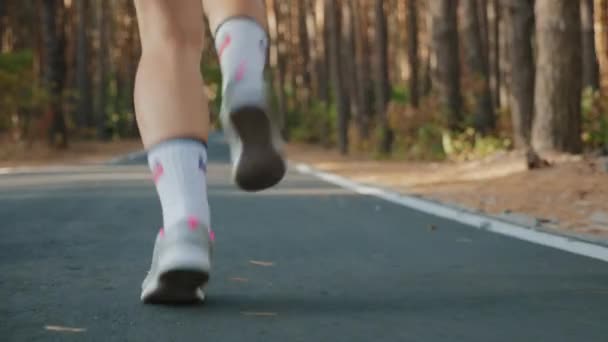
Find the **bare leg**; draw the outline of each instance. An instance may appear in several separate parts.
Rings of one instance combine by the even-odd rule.
[[[250,191],[264,190],[277,184],[285,176],[286,164],[282,154],[282,142],[278,129],[269,114],[264,78],[268,41],[266,26],[266,14],[263,0],[202,0],[203,6],[209,20],[220,62],[222,74],[222,108],[220,116],[226,137],[230,145],[233,164],[233,177],[236,184],[242,189]]]
[[[138,122],[144,145],[149,147],[167,139],[187,137],[206,141],[209,127],[209,117],[200,66],[203,43],[203,10],[199,0],[135,0],[142,45],[142,54],[136,79],[135,94],[135,104]]]
[[[136,79],[135,100],[138,123],[161,204],[163,217],[163,227],[157,235],[152,264],[142,286],[141,299],[147,303],[169,303],[194,301],[204,298],[201,289],[207,282],[211,268],[211,256],[213,237],[210,227],[210,219],[206,188],[206,141],[208,134],[209,119],[200,68],[203,41],[203,10],[200,0],[135,0],[142,44],[142,54]]]

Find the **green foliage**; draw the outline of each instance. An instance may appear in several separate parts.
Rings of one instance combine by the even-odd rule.
[[[15,126],[19,129],[26,129],[26,127],[18,127],[24,122],[28,122],[30,117],[36,113],[39,113],[42,109],[49,101],[49,97],[42,87],[35,82],[36,79],[33,68],[33,53],[29,50],[24,50],[11,53],[0,54],[0,129],[5,130]]]
[[[0,54],[0,71],[8,73],[17,75],[23,72],[32,70],[33,60],[33,52],[30,50],[22,50],[20,51]]]
[[[428,160],[441,160],[445,158],[445,152],[442,143],[442,130],[439,126],[432,123],[425,123],[416,130],[416,134],[413,138],[408,152],[407,157],[411,159]]]
[[[447,157],[454,160],[467,160],[485,157],[498,151],[511,148],[512,143],[509,138],[502,138],[498,136],[483,136],[477,133],[474,128],[470,127],[461,132],[455,133],[445,130],[442,135],[442,144]]]
[[[211,125],[216,129],[221,129],[221,123],[217,116],[213,113],[219,113],[221,107],[222,97],[222,78],[220,64],[209,55],[202,59],[206,62],[201,63],[201,72],[205,81],[205,90],[209,103],[208,102],[210,113]]]
[[[221,104],[222,96],[221,92],[222,78],[220,66],[217,62],[207,62],[201,64],[201,70],[207,89],[208,96],[210,101],[214,107],[219,108]]]
[[[409,89],[405,87],[399,86],[393,86],[392,88],[391,101],[392,102],[400,104],[406,104],[410,103],[410,98]]]
[[[328,106],[321,102],[314,101],[307,113],[288,113],[286,119],[286,127],[292,140],[307,143],[319,143],[325,145],[335,145],[337,138],[337,127],[336,123],[337,117],[337,109],[334,103]]]
[[[395,136],[394,150],[392,154],[391,158],[403,159],[426,160],[442,160],[446,158],[442,143],[442,138],[444,127],[443,118],[441,115],[441,106],[436,97],[428,97],[421,99],[420,105],[417,109],[412,107],[409,102],[409,93],[408,89],[403,89],[395,88],[393,94],[393,99],[389,104],[387,111],[391,128],[394,130]]]
[[[582,139],[585,145],[585,148],[589,150],[608,149],[608,98],[602,97],[598,91],[588,88],[584,90],[582,98]]]

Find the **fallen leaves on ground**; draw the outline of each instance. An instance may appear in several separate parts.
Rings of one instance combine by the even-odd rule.
[[[46,325],[44,330],[60,332],[80,333],[87,331],[85,330],[87,329],[81,328],[77,328],[61,326],[53,325]]]
[[[246,311],[240,313],[243,315],[248,316],[268,317],[271,317],[279,315],[275,312],[244,312]]]
[[[258,266],[266,267],[270,267],[274,266],[274,262],[262,261],[254,260],[250,260],[249,263]]]
[[[242,283],[245,283],[249,281],[247,278],[237,277],[233,277],[229,279],[231,280],[230,281]]]

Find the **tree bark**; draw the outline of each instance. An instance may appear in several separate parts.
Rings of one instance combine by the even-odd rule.
[[[375,28],[375,52],[374,57],[375,79],[376,111],[380,121],[381,134],[380,149],[381,153],[386,154],[391,153],[394,135],[389,123],[387,109],[387,105],[390,99],[390,94],[391,90],[388,72],[388,32],[386,16],[384,11],[383,0],[374,0]]]
[[[4,40],[4,34],[6,27],[6,1],[4,0],[0,0],[0,53],[4,52],[4,45],[5,47]]]
[[[511,76],[511,95],[509,99],[513,130],[513,139],[516,148],[524,148],[529,147],[534,109],[534,84],[535,70],[532,41],[534,33],[534,7],[533,0],[504,0],[503,4],[507,13],[506,17],[509,30],[508,35],[510,50],[510,57],[513,65],[518,66],[512,69]]]
[[[59,0],[42,0],[42,7],[41,16],[44,52],[43,78],[45,86],[51,97],[51,103],[47,113],[47,117],[50,123],[49,138],[49,142],[52,146],[62,148],[67,148],[68,144],[68,135],[67,128],[62,107],[63,102],[62,98],[65,82],[66,65],[65,64],[65,35],[62,23],[62,13],[63,1]]]
[[[488,10],[491,15],[489,19],[489,24],[491,32],[488,36],[488,42],[489,46],[488,50],[489,54],[490,80],[494,103],[494,107],[497,108],[501,107],[502,102],[501,95],[501,88],[502,84],[501,79],[501,54],[502,52],[500,48],[501,37],[500,33],[501,15],[501,4],[499,0],[490,0]],[[507,2],[510,0],[502,0]]]
[[[306,13],[308,12],[306,8],[306,0],[298,0],[297,5],[298,35],[300,67],[302,83],[299,90],[301,93],[303,105],[308,108],[310,104],[311,75],[310,58],[309,52],[310,46],[308,39],[308,32],[306,22]]]
[[[109,69],[109,55],[108,57],[109,36],[108,19],[109,21],[108,5],[108,1],[104,0],[98,0],[97,7],[97,20],[96,20],[99,42],[99,49],[97,53],[97,86],[95,116],[95,121],[98,138],[104,140],[108,138],[106,126],[107,116],[108,79]]]
[[[128,135],[132,137],[139,137],[139,130],[135,116],[134,99],[134,87],[137,70],[138,61],[141,54],[141,45],[139,42],[139,35],[137,25],[135,20],[136,16],[135,8],[133,2],[129,2],[126,6],[128,15],[132,18],[128,28],[129,31],[127,45],[128,43],[127,64],[127,74],[128,86],[127,90],[128,94],[127,99],[127,109],[130,116],[129,120],[130,124]],[[210,47],[209,51],[213,51]]]
[[[353,3],[348,1],[341,1],[341,31],[342,39],[341,54],[342,74],[345,91],[347,98],[347,113],[349,113],[348,121],[350,122],[351,116],[358,122],[360,121],[361,113],[360,109],[356,100],[357,96],[357,81],[358,81],[354,58],[355,53],[354,40],[355,38],[353,24]]]
[[[499,0],[495,0],[496,4],[498,20],[498,25],[496,34],[498,43],[497,50],[498,58],[496,62],[496,69],[498,73],[497,78],[497,82],[499,93],[499,101],[497,101],[497,108],[503,107],[508,104],[511,94],[510,76],[514,67],[511,61],[508,35],[507,33],[510,28],[507,27],[508,23],[505,19],[505,16],[503,12],[503,6],[501,5]]]
[[[489,65],[489,55],[489,51],[490,47],[489,42],[489,29],[490,31],[488,16],[488,8],[489,0],[477,0],[478,2],[477,7],[478,11],[478,15],[480,27],[480,32],[482,43],[482,50],[484,54],[484,57]]]
[[[476,105],[474,116],[474,126],[477,132],[486,134],[494,130],[496,123],[489,80],[489,73],[488,62],[484,53],[478,13],[478,5],[477,0],[462,0],[464,12],[463,21],[463,32],[465,45],[464,49],[468,66],[471,72],[474,82],[473,92],[475,97]]]
[[[318,55],[319,51],[318,44],[318,35],[316,26],[317,14],[315,10],[315,0],[305,0],[306,10],[305,14],[306,20],[307,37],[309,44],[309,68],[311,83],[309,93],[312,101],[319,95],[320,77],[319,70],[317,66],[317,62],[319,59]]]
[[[534,121],[532,137],[532,146],[538,151],[580,152],[582,147],[581,138],[581,109],[580,105],[581,95],[581,30],[579,2],[568,0],[536,0],[536,25],[538,54],[537,61],[535,105],[536,116]]]
[[[593,0],[581,0],[581,14],[582,38],[583,82],[583,88],[589,87],[595,90],[599,89],[599,67],[595,44],[594,15],[594,5]]]
[[[341,154],[348,154],[348,124],[347,99],[345,89],[342,80],[342,73],[340,59],[340,47],[341,43],[340,34],[340,17],[337,5],[337,0],[328,0],[327,15],[327,20],[329,32],[330,58],[330,63],[331,75],[337,110],[338,146]]]
[[[319,75],[319,91],[318,98],[327,105],[329,103],[330,91],[329,61],[330,59],[329,34],[329,13],[327,12],[328,4],[327,5],[328,0],[316,0],[316,11],[317,15],[316,24],[319,50],[317,55],[318,59],[316,64]]]
[[[419,81],[419,70],[420,66],[419,55],[418,26],[418,7],[417,0],[409,0],[407,8],[407,41],[408,61],[410,72],[409,84],[410,100],[412,107],[417,108],[419,107],[420,98]]]
[[[275,0],[268,0],[267,4],[269,27],[269,33],[271,37],[270,56],[270,62],[273,71],[272,74],[278,114],[279,125],[285,134],[285,129],[286,102],[285,85],[285,76],[284,47],[283,32],[281,32],[281,22],[282,16],[279,15],[280,11],[279,5],[279,1]],[[286,133],[284,137],[289,138]]]
[[[369,94],[368,86],[371,82],[370,73],[369,44],[367,34],[367,20],[365,20],[366,11],[360,1],[353,2],[355,39],[355,60],[357,80],[357,94],[356,98],[361,114],[358,121],[359,133],[362,139],[368,139],[370,122],[372,115],[372,105]]]
[[[437,64],[435,74],[436,81],[434,83],[438,88],[448,127],[453,130],[461,129],[462,115],[461,111],[462,103],[462,99],[460,83],[460,68],[459,47],[457,21],[456,2],[452,0],[434,0],[429,3],[430,13],[432,17],[432,31],[433,51]]]
[[[78,94],[77,103],[77,116],[76,121],[83,127],[90,127],[94,124],[93,116],[93,112],[91,104],[91,83],[89,75],[89,58],[90,54],[89,47],[89,39],[87,33],[87,21],[89,5],[89,0],[80,0],[75,2],[78,18],[77,35],[76,70],[76,78]]]
[[[595,0],[594,7],[595,26],[596,30],[595,35],[596,49],[600,70],[600,86],[602,94],[604,95],[608,94],[608,0]]]

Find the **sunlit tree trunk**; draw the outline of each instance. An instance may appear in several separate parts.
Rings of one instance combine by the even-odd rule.
[[[420,66],[419,57],[418,21],[418,7],[417,0],[409,0],[407,8],[407,49],[408,61],[410,72],[409,83],[410,103],[414,108],[418,108],[419,104],[420,91],[419,90],[419,70]]]
[[[608,94],[608,0],[595,0],[594,7],[595,27],[596,31],[595,34],[597,55],[600,68],[600,86],[604,95]]]
[[[536,0],[536,26],[538,53],[537,62],[535,108],[536,114],[533,127],[532,140],[533,147],[539,152],[550,151],[572,152],[576,153],[581,151],[581,108],[580,104],[581,96],[581,33],[580,10],[579,2],[568,0]]]
[[[267,6],[268,14],[269,30],[271,39],[270,54],[270,64],[272,68],[272,72],[274,89],[278,114],[278,118],[281,128],[285,129],[286,102],[285,85],[285,64],[283,55],[284,45],[283,34],[281,31],[282,26],[281,22],[282,16],[279,15],[280,11],[278,0],[267,0],[266,4]]]

